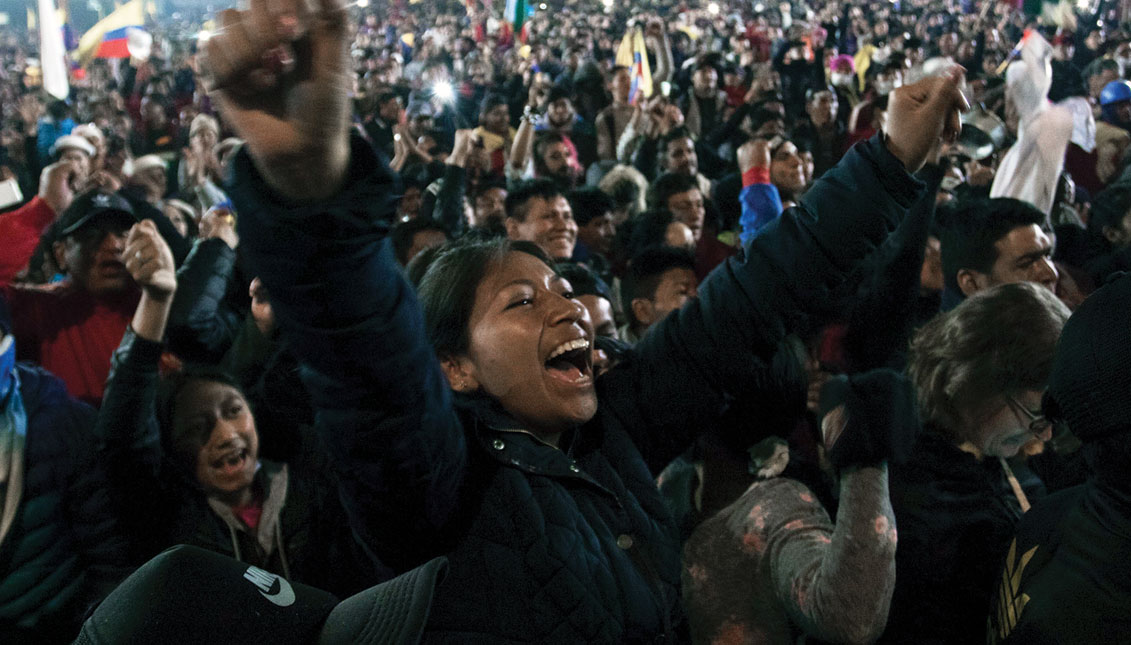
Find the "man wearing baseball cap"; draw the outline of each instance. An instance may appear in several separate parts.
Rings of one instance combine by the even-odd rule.
[[[122,196],[98,189],[76,196],[71,188],[81,172],[76,162],[61,162],[48,167],[43,173],[39,196],[17,210],[0,215],[0,293],[8,302],[20,359],[34,361],[63,380],[71,396],[98,406],[110,366],[110,358],[131,318],[139,294],[121,259],[126,233],[136,221],[133,207]],[[67,278],[62,284],[47,288],[12,284],[15,277],[26,266],[45,231],[54,224],[55,237],[49,250]]]

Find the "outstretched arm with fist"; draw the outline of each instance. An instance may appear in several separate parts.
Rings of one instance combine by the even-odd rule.
[[[219,16],[220,28],[206,42],[204,67],[209,88],[227,122],[244,139],[260,173],[269,186],[281,196],[294,201],[314,200],[332,195],[340,189],[349,163],[349,74],[345,12],[341,0],[250,0],[247,10],[224,10]]]

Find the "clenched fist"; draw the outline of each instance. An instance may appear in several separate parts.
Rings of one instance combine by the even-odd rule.
[[[124,251],[122,253],[121,260],[134,280],[151,299],[162,301],[168,299],[175,291],[177,285],[175,264],[170,248],[158,232],[153,221],[148,219],[135,224],[128,232]]]
[[[749,170],[756,167],[769,168],[771,164],[771,154],[770,143],[763,139],[755,139],[747,142],[740,147],[737,152],[737,156],[740,172],[745,173]]]
[[[969,109],[969,104],[959,89],[966,70],[956,65],[943,75],[924,79],[912,85],[899,88],[891,94],[888,111],[887,146],[894,155],[902,161],[908,172],[916,172],[925,162],[929,154],[941,138],[945,141],[955,141],[961,129],[960,113]]]
[[[220,28],[205,42],[203,66],[208,85],[225,119],[245,142],[263,178],[281,196],[295,200],[310,200],[330,196],[340,188],[349,162],[349,60],[347,48],[346,15],[341,0],[250,0],[246,10],[225,10],[219,14]]]

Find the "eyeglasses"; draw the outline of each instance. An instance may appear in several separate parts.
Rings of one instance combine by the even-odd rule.
[[[1020,411],[1029,421],[1028,430],[1035,435],[1039,436],[1046,430],[1052,426],[1052,422],[1042,414],[1035,414],[1010,395],[1006,395],[1006,399],[1010,406],[1016,411]]]

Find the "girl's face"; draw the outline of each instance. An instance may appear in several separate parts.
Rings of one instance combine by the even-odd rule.
[[[466,356],[445,360],[445,370],[454,389],[465,392],[480,391],[499,401],[505,410],[529,430],[550,441],[556,440],[558,434],[592,418],[598,406],[594,387],[591,348],[593,332],[587,309],[573,296],[570,285],[539,259],[527,253],[512,251],[490,269],[477,287],[469,324],[470,344]]]
[[[197,379],[189,382],[178,392],[174,404],[174,435],[184,444],[178,451],[190,453],[195,460],[192,465],[197,481],[208,495],[232,496],[250,488],[258,463],[258,440],[254,418],[246,400],[238,390],[221,382]]]

